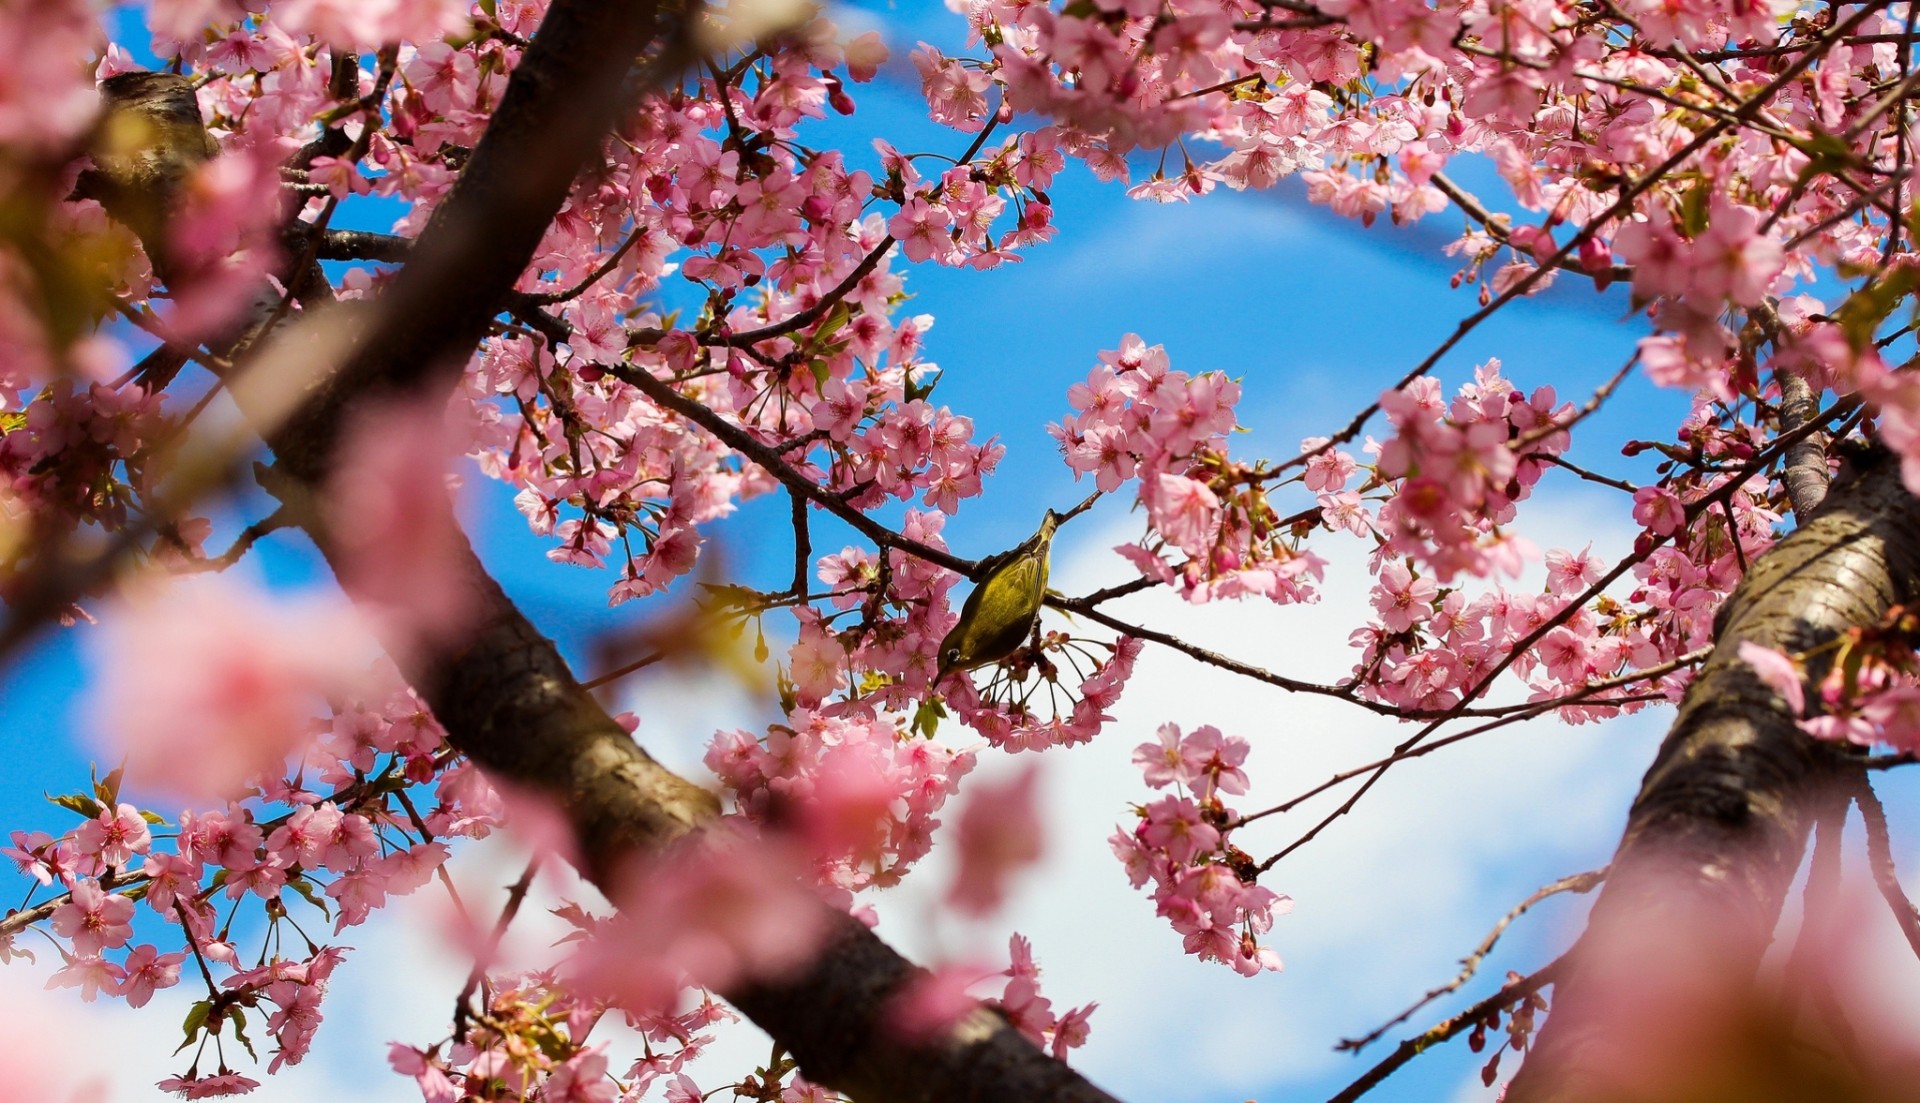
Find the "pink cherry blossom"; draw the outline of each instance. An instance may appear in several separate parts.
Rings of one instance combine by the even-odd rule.
[[[96,881],[79,879],[71,888],[68,900],[55,910],[52,919],[55,932],[71,940],[74,952],[82,957],[97,954],[100,950],[124,945],[132,936],[131,922],[135,903],[123,895],[104,891]]]
[[[959,818],[957,838],[959,864],[946,897],[949,903],[972,914],[990,914],[1004,902],[1009,875],[1038,861],[1043,854],[1044,826],[1036,807],[1037,768],[1029,765],[1007,784],[977,783]]]
[[[276,769],[310,737],[309,720],[322,694],[346,692],[363,674],[356,656],[365,653],[366,638],[346,608],[317,602],[300,603],[267,597],[222,577],[177,583],[136,599],[104,629],[95,655],[101,682],[94,722],[104,742],[128,759],[127,773],[131,781],[209,797],[231,795],[259,773]]]

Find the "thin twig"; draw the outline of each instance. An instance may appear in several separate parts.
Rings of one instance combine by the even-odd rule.
[[[465,1039],[467,1021],[471,1016],[470,1004],[473,996],[485,979],[487,969],[525,898],[542,864],[542,857],[536,854],[529,862],[522,874],[508,889],[508,895],[484,951],[476,956],[474,964],[461,991],[456,999],[453,1035],[456,1039]]]
[[[1555,981],[1564,961],[1563,956],[1530,975],[1512,980],[1492,995],[1453,1017],[1446,1019],[1418,1035],[1404,1040],[1385,1058],[1330,1099],[1327,1103],[1353,1103],[1402,1066],[1427,1049],[1469,1030],[1495,1012],[1529,998]]]
[[[1458,990],[1471,978],[1507,928],[1530,909],[1550,897],[1563,893],[1585,894],[1604,881],[1609,868],[1603,867],[1561,878],[1540,888],[1505,914],[1495,925],[1470,955],[1462,960],[1462,969],[1452,980],[1431,990],[1397,1016],[1359,1039],[1343,1040],[1336,1045],[1336,1050],[1357,1052],[1377,1040],[1389,1030],[1408,1020],[1421,1009],[1436,1000]]]

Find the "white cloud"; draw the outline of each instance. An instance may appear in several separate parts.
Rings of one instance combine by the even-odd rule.
[[[1129,756],[1162,723],[1213,724],[1250,740],[1254,793],[1236,804],[1245,812],[1282,800],[1345,769],[1380,757],[1413,730],[1344,703],[1260,686],[1159,648],[1148,647],[1108,730],[1090,745],[1045,755],[1049,848],[1044,866],[1028,880],[995,934],[975,933],[974,951],[1003,953],[1007,929],[1031,936],[1056,1008],[1099,999],[1091,1041],[1075,1064],[1122,1097],[1184,1099],[1293,1095],[1314,1079],[1343,1080],[1363,1068],[1329,1049],[1339,1038],[1363,1033],[1457,970],[1457,962],[1510,905],[1550,878],[1602,863],[1610,853],[1635,784],[1670,714],[1664,711],[1577,729],[1552,720],[1505,729],[1393,768],[1355,810],[1267,875],[1264,883],[1297,899],[1296,912],[1278,920],[1270,941],[1289,963],[1285,973],[1249,979],[1181,955],[1178,937],[1127,882],[1104,840],[1148,792]],[[1116,614],[1279,672],[1324,681],[1349,673],[1354,659],[1345,634],[1366,619],[1364,545],[1322,536],[1315,547],[1332,561],[1322,603],[1284,608],[1254,603],[1192,607],[1161,594],[1129,601]],[[1121,516],[1108,526],[1072,525],[1055,548],[1056,589],[1082,593],[1127,577],[1111,546],[1137,534],[1138,518]],[[1600,553],[1624,551],[1631,535],[1587,494],[1534,503],[1528,532],[1544,546],[1596,544]],[[883,934],[922,958],[959,950],[924,923],[926,901],[945,884],[937,847],[932,863],[883,906]],[[1352,790],[1346,787],[1247,833],[1240,843],[1260,858],[1288,842]],[[981,772],[1007,768],[1006,760],[990,755]]]
[[[881,896],[882,935],[917,961],[1002,956],[1010,930],[1032,937],[1056,1009],[1098,999],[1091,1042],[1074,1063],[1124,1099],[1316,1098],[1365,1067],[1330,1050],[1337,1039],[1365,1032],[1444,979],[1506,908],[1545,881],[1607,860],[1635,785],[1670,714],[1664,711],[1577,729],[1552,721],[1516,726],[1394,768],[1357,809],[1267,876],[1299,905],[1270,935],[1288,970],[1247,980],[1180,954],[1178,938],[1126,882],[1104,839],[1147,793],[1129,756],[1159,723],[1212,724],[1251,740],[1254,794],[1237,802],[1242,811],[1263,807],[1383,753],[1411,730],[1341,703],[1254,685],[1160,649],[1149,647],[1108,731],[1091,745],[1042,755],[1049,855],[996,925],[965,930],[936,907],[949,868],[940,847],[902,889]],[[385,1042],[439,1038],[466,969],[444,927],[442,894],[432,886],[346,939],[358,948],[337,974],[313,1057],[269,1081],[266,1098],[295,1103],[342,1097],[411,1103],[417,1093],[384,1067]],[[1363,544],[1322,535],[1315,546],[1332,561],[1321,604],[1282,608],[1253,603],[1195,607],[1153,595],[1125,603],[1120,614],[1291,676],[1336,679],[1352,666],[1345,632],[1365,618]],[[101,1065],[120,1099],[152,1098],[151,1083],[186,1066],[169,1056],[194,989],[186,982],[138,1013],[108,1002],[81,1006],[69,992],[41,994],[33,970],[0,969],[0,1004],[41,1006],[76,1023],[65,1031],[115,1058]],[[687,777],[704,778],[699,751],[714,728],[756,725],[766,705],[721,676],[674,672],[646,680],[621,703],[643,715],[642,742]],[[1594,543],[1601,554],[1619,554],[1631,536],[1611,498],[1573,488],[1534,502],[1527,531],[1544,546]],[[1056,588],[1079,594],[1125,576],[1110,547],[1136,533],[1137,518],[1115,508],[1110,524],[1093,517],[1068,527],[1055,550]],[[509,846],[465,847],[452,868],[469,906],[487,923],[524,859]],[[1483,981],[1546,960],[1525,942],[1568,935],[1579,909],[1558,901],[1508,935],[1523,947],[1484,966]],[[768,1044],[756,1029],[732,1029],[696,1078],[710,1087],[763,1061]],[[549,873],[514,934],[522,953],[539,953],[559,931],[544,909],[580,887]],[[1321,799],[1241,840],[1258,857],[1285,843],[1332,805]],[[1456,1064],[1420,1098],[1486,1098]],[[1026,764],[986,754],[982,776]],[[1436,1007],[1380,1045],[1440,1017]]]

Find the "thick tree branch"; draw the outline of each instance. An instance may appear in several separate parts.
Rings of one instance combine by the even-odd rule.
[[[409,260],[376,304],[367,332],[340,370],[327,377],[304,407],[284,424],[263,426],[285,475],[312,494],[325,486],[349,409],[413,391],[447,388],[510,295],[580,170],[595,156],[622,103],[634,62],[652,48],[662,16],[652,0],[555,0],[514,75],[486,133],[452,192],[411,249]],[[404,672],[433,709],[453,744],[503,784],[526,787],[556,802],[575,828],[584,872],[615,898],[624,857],[668,843],[718,814],[713,795],[658,766],[576,681],[558,652],[511,602],[468,547],[446,566],[466,592],[476,627],[454,652],[401,658]],[[803,975],[725,994],[794,1055],[808,1078],[866,1101],[998,1099],[1100,1101],[1110,1098],[1028,1042],[999,1015],[981,1008],[939,1037],[910,1046],[889,1030],[889,1003],[919,971],[853,918],[822,907],[831,937]],[[308,517],[307,527],[331,562],[339,551],[320,519]]]
[[[1708,963],[1735,986],[1751,976],[1767,946],[1811,829],[1813,796],[1836,779],[1837,751],[1802,734],[1783,703],[1736,653],[1741,641],[1803,653],[1857,625],[1875,623],[1890,605],[1920,596],[1920,504],[1902,486],[1897,463],[1881,452],[1864,455],[1857,471],[1833,487],[1822,510],[1762,558],[1719,613],[1716,650],[1693,685],[1635,801],[1605,889],[1555,988],[1555,1008],[1507,1096],[1514,1103],[1585,1103],[1618,1098],[1619,1039],[1611,1034],[1627,980],[1609,969],[1624,945],[1644,951],[1651,937],[1667,965]],[[1659,985],[1662,962],[1642,958],[1633,983]],[[1664,1022],[1705,1032],[1714,1025],[1677,1016]],[[1637,993],[1650,1002],[1666,989]]]
[[[636,65],[648,65],[646,54],[666,54],[657,64],[672,69],[683,50],[679,12],[663,13],[657,0],[580,1],[550,8],[453,190],[414,243],[407,263],[379,299],[368,332],[338,371],[321,385],[321,393],[271,439],[284,469],[303,482],[317,483],[328,469],[344,406],[431,384],[448,386],[505,303],[582,168],[590,161],[636,86]]]
[[[1797,518],[1804,520],[1813,514],[1825,499],[1829,480],[1825,434],[1815,433],[1797,442],[1787,450],[1781,476]],[[1775,376],[1781,389],[1781,427],[1783,432],[1798,429],[1812,417],[1817,409],[1817,397],[1809,383],[1798,372],[1782,371]]]

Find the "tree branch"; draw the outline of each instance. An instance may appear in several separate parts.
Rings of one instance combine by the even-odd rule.
[[[448,388],[510,295],[581,168],[594,157],[631,89],[633,60],[651,51],[668,55],[658,66],[673,67],[677,45],[653,0],[554,0],[464,171],[411,250],[409,261],[374,305],[369,328],[338,371],[322,381],[304,407],[284,424],[262,426],[286,476],[312,494],[325,486],[350,409],[407,393]],[[440,720],[451,744],[499,780],[540,793],[564,811],[576,833],[583,873],[614,897],[626,856],[668,844],[719,814],[715,797],[655,763],[575,679],[557,650],[510,601],[468,546],[443,567],[466,594],[475,625],[456,650],[420,657],[398,648],[403,671]],[[1094,1103],[1111,1099],[1028,1042],[1003,1018],[982,1008],[931,1041],[908,1045],[889,1030],[888,1004],[920,972],[854,918],[821,905],[829,937],[818,957],[798,976],[725,994],[796,1057],[808,1079],[866,1100],[1026,1099]],[[308,529],[331,563],[340,550],[321,522],[309,518]]]
[[[1695,680],[1635,802],[1605,888],[1556,988],[1556,1007],[1506,1097],[1513,1103],[1558,1103],[1616,1098],[1620,1041],[1609,1034],[1626,984],[1671,985],[1657,961],[1641,960],[1631,981],[1610,970],[1610,957],[1626,946],[1644,947],[1651,931],[1669,965],[1709,962],[1727,984],[1751,976],[1767,946],[1811,829],[1813,795],[1834,779],[1838,753],[1801,732],[1785,705],[1736,652],[1741,642],[1807,653],[1856,625],[1876,623],[1886,608],[1920,595],[1920,504],[1902,487],[1897,462],[1877,449],[1860,457],[1859,469],[1836,485],[1819,513],[1763,556],[1718,614],[1716,650]],[[1674,1028],[1709,1031],[1713,1024],[1670,1015]],[[1679,1053],[1688,1051],[1687,1039],[1666,1039]],[[1651,988],[1639,996],[1656,1000],[1668,990]]]

